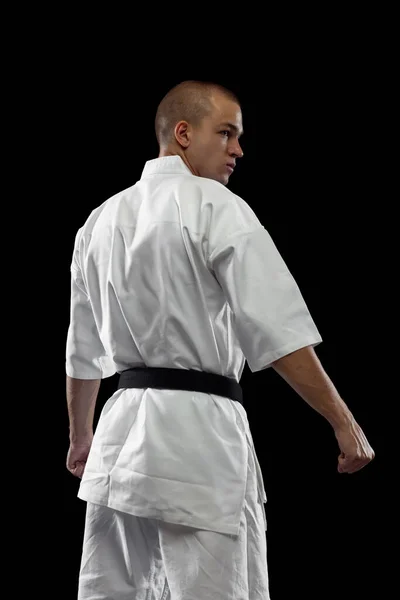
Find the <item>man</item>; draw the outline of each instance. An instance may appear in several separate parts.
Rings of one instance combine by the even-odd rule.
[[[188,599],[239,600],[269,600],[266,543],[265,489],[238,383],[246,360],[252,372],[272,367],[316,410],[332,424],[341,451],[337,470],[351,474],[366,465],[375,456],[364,435],[319,362],[314,349],[322,340],[298,287],[271,238],[248,204],[225,187],[242,151],[239,141],[244,129],[239,99],[230,91],[213,83],[186,81],[169,91],[158,107],[154,126],[160,149],[158,158],[146,162],[140,180],[94,209],[76,237],[71,269],[71,314],[66,353],[67,391],[71,443],[66,467],[81,480],[78,496],[87,503],[78,600],[110,599],[163,600]],[[101,379],[120,373],[119,388],[105,404],[93,437],[93,413]]]

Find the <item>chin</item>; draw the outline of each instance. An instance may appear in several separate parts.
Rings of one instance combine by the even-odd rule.
[[[212,179],[220,183],[225,186],[228,184],[229,180],[229,174],[217,174],[213,175],[208,175],[207,177],[210,179]]]
[[[220,183],[225,186],[228,184],[229,180],[229,175],[225,175],[221,176],[217,176],[213,178]]]

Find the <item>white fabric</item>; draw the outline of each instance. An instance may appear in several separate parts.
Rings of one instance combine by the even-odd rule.
[[[167,367],[199,370],[219,374],[240,380],[246,359],[252,372],[267,368],[277,359],[302,347],[318,345],[322,340],[299,289],[270,236],[247,203],[216,181],[194,176],[178,156],[147,160],[140,180],[133,186],[115,195],[93,210],[76,236],[71,267],[71,311],[66,350],[66,373],[71,377],[83,379],[105,378],[134,366]],[[229,534],[238,534],[244,497],[248,452],[246,437],[250,433],[245,409],[239,404],[221,396],[193,392],[149,389],[116,390],[103,408],[78,493],[79,498],[137,515]],[[258,494],[266,500],[261,474]],[[267,393],[262,393],[262,402],[266,401]]]
[[[249,440],[249,458],[246,481],[246,493],[240,517],[240,528],[238,536],[224,534],[201,530],[152,519],[146,519],[91,503],[87,503],[82,555],[79,575],[78,600],[208,600],[270,600],[266,537],[264,529],[263,504],[258,501],[258,483],[257,466],[253,458]]]

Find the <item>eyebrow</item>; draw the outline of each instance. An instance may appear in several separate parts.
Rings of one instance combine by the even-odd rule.
[[[235,124],[227,122],[223,122],[225,123],[221,123],[220,126],[224,126],[228,127],[232,129],[237,133],[239,133],[239,138],[240,137],[243,135],[244,131],[242,130],[239,132],[239,129]]]

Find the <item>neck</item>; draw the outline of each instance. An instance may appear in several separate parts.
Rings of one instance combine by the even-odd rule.
[[[159,155],[158,157],[171,156],[180,156],[183,161],[189,169],[194,175],[199,176],[199,174],[195,168],[191,165],[185,153],[171,148],[160,148]]]

